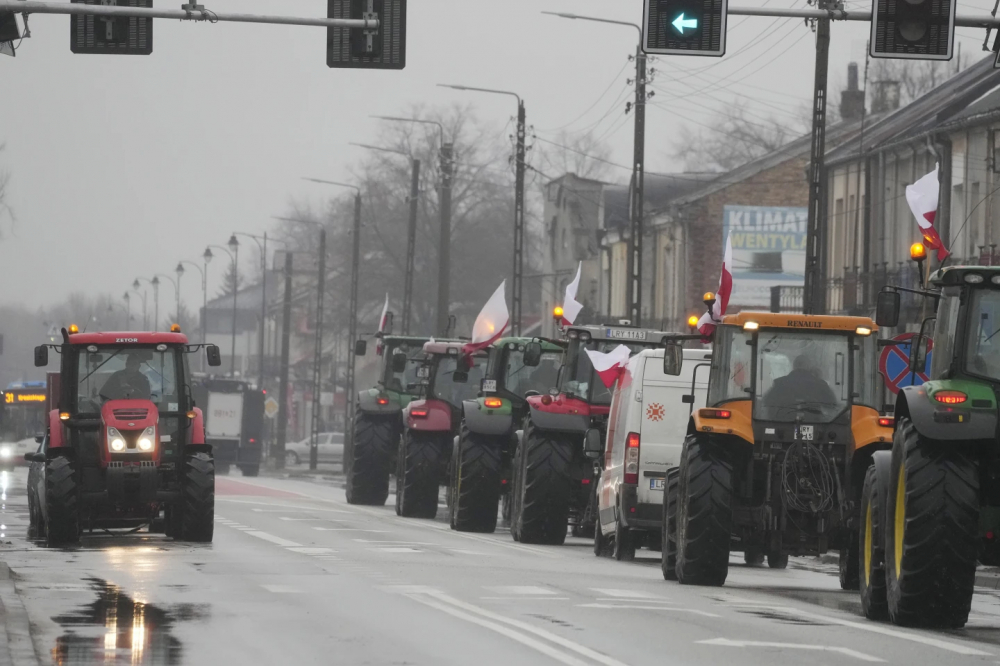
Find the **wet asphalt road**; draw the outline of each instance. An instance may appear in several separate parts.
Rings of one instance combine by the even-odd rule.
[[[839,591],[835,567],[795,558],[785,572],[734,564],[725,588],[692,588],[662,581],[657,554],[641,550],[635,563],[594,558],[589,541],[569,539],[564,547],[525,546],[513,542],[505,530],[492,535],[458,534],[441,521],[398,519],[390,505],[381,508],[349,507],[340,488],[304,480],[219,478],[215,542],[204,546],[175,543],[159,535],[87,536],[78,550],[47,549],[26,540],[25,470],[6,475],[7,491],[0,510],[0,558],[13,572],[17,592],[31,621],[31,640],[39,663],[98,664],[498,664],[636,665],[658,663],[693,665],[729,663],[775,665],[880,663],[930,665],[1000,662],[1000,594],[978,593],[969,627],[955,632],[912,631],[861,618],[856,594]]]

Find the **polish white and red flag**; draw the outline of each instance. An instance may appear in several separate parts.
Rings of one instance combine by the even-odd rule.
[[[379,320],[378,332],[376,336],[378,340],[376,348],[376,352],[378,356],[382,356],[385,346],[382,339],[386,330],[388,315],[389,297],[387,292],[384,305]]]
[[[583,308],[583,304],[577,301],[576,297],[579,287],[582,271],[582,261],[578,266],[578,270],[573,281],[566,286],[563,307],[562,325],[572,325]]]
[[[631,351],[626,345],[620,345],[610,352],[604,353],[587,349],[585,350],[595,370],[607,388],[611,388],[620,377],[627,365]]]
[[[715,302],[712,306],[711,310],[705,313],[698,322],[697,327],[703,338],[710,338],[717,325],[721,324],[722,319],[726,312],[733,288],[733,277],[732,268],[733,264],[732,253],[731,232],[726,241],[723,264],[720,276],[720,283],[715,295]]]
[[[925,247],[937,251],[937,258],[940,263],[951,254],[945,247],[943,241],[934,226],[938,207],[940,187],[938,165],[936,164],[934,170],[919,179],[911,185],[907,186],[905,192],[907,201],[920,229]]]
[[[473,328],[471,341],[463,346],[464,354],[471,354],[490,345],[503,335],[509,324],[509,314],[505,300],[505,280],[497,289],[486,303],[476,319]]]

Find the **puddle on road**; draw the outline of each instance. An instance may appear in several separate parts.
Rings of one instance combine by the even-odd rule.
[[[100,579],[91,578],[88,583],[98,596],[96,600],[70,613],[52,618],[67,631],[58,638],[52,652],[54,662],[59,665],[106,664],[126,663],[131,664],[168,665],[182,663],[182,643],[171,634],[174,623],[206,618],[209,612],[206,605],[182,604],[165,608],[129,596],[119,587]]]

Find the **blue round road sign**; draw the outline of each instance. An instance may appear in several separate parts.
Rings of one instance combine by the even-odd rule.
[[[879,370],[882,375],[889,390],[895,394],[902,388],[913,385],[918,386],[928,380],[933,354],[933,341],[930,342],[924,368],[921,372],[911,373],[909,366],[909,360],[911,345],[909,341],[917,335],[913,333],[905,333],[897,336],[892,340],[905,341],[901,344],[885,347],[880,354],[879,363]]]

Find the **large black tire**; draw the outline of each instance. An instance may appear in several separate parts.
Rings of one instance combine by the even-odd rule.
[[[858,535],[855,530],[850,530],[847,536],[847,543],[845,547],[841,548],[839,560],[839,579],[841,590],[859,590],[859,546]]]
[[[259,476],[260,464],[244,464],[239,466],[244,477],[255,477]]]
[[[661,537],[661,568],[664,579],[671,581],[677,580],[676,566],[677,554],[676,536],[677,524],[677,512],[679,485],[679,468],[670,468],[666,474],[664,493],[664,509],[662,518]]]
[[[866,618],[873,620],[883,620],[888,618],[883,532],[885,516],[884,498],[888,493],[889,466],[878,459],[881,454],[876,454],[875,463],[869,467],[866,473],[862,493],[859,521],[859,588],[862,610]]]
[[[570,470],[574,447],[573,439],[569,436],[538,430],[529,419],[523,436],[520,455],[520,467],[518,494],[513,520],[517,523],[519,540],[524,543],[558,545],[564,544],[567,534],[570,498],[572,487]]]
[[[345,454],[346,497],[349,504],[380,506],[384,505],[389,493],[389,476],[393,452],[399,444],[398,418],[369,415],[356,408],[352,441]]]
[[[728,573],[729,553],[732,519],[732,468],[723,450],[708,438],[690,434],[685,440],[681,456],[677,520],[677,578],[682,584],[720,586],[724,584]]]
[[[769,568],[774,569],[783,569],[787,568],[789,557],[787,553],[776,551],[771,551],[767,553],[767,563]]]
[[[762,547],[758,544],[752,543],[745,544],[744,557],[744,561],[747,566],[761,566],[765,560],[765,553]]]
[[[888,608],[890,619],[898,625],[944,628],[960,628],[967,622],[973,596],[979,541],[979,469],[965,447],[955,442],[936,442],[923,438],[907,418],[898,421],[893,446],[887,513],[885,557],[887,570]]]
[[[180,504],[178,508],[180,512],[179,521],[179,533],[174,536],[184,541],[203,543],[212,543],[214,532],[215,470],[212,456],[208,453],[200,452],[186,456],[185,465],[185,473],[182,483]]]
[[[408,429],[403,436],[402,446],[397,458],[396,487],[396,514],[404,517],[432,519],[436,517],[438,502],[438,493],[445,450],[452,438],[446,433],[427,433]]]
[[[56,456],[46,461],[45,480],[45,500],[48,519],[45,523],[47,546],[54,547],[78,544],[81,534],[79,487],[74,462],[63,456]]]
[[[501,489],[501,454],[506,437],[489,436],[470,431],[463,420],[458,448],[458,459],[454,462],[456,469],[452,482],[456,484],[452,491],[451,525],[453,529],[465,532],[491,533],[496,530]]]

